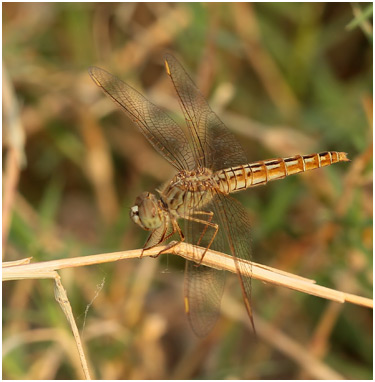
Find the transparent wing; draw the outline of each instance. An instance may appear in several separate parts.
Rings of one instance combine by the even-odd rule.
[[[252,268],[250,264],[238,261],[240,259],[252,261],[251,238],[251,226],[249,217],[243,206],[235,199],[216,190],[216,196],[213,201],[212,205],[214,214],[217,216],[222,231],[226,238],[226,246],[229,250],[223,251],[233,256],[242,292],[243,300],[254,330],[255,332],[251,302],[251,286]]]
[[[211,191],[212,201],[203,207],[204,211],[213,213],[210,223],[217,224],[219,229],[209,249],[211,249],[232,255],[236,268],[241,287],[246,309],[253,325],[251,302],[251,265],[242,263],[237,259],[251,260],[250,222],[247,213],[238,201],[214,190]],[[193,262],[187,262],[185,277],[185,302],[188,307],[187,312],[190,324],[197,336],[205,336],[212,328],[218,318],[225,279],[225,272],[201,265],[197,267]],[[185,223],[185,234],[187,241],[200,246],[207,247],[213,235],[214,228],[210,227],[206,229],[203,237],[204,224],[187,219]],[[201,255],[197,253],[194,257],[198,263]],[[191,216],[199,216],[195,210]]]
[[[201,253],[195,253],[194,256],[196,262],[186,261],[184,290],[185,300],[185,308],[190,325],[197,336],[202,337],[206,336],[211,330],[215,324],[220,314],[220,305],[225,283],[225,271],[214,269],[201,265],[197,266],[201,259]],[[215,233],[215,228],[211,226],[219,223],[215,215],[206,215],[202,212],[212,212],[211,202],[200,209],[190,212],[190,218],[201,220],[201,223],[190,219],[185,220],[184,232],[186,241],[192,244],[204,247],[208,246]],[[211,249],[221,251],[225,246],[226,239],[221,230],[219,229],[210,247]],[[204,224],[204,221],[213,224],[210,226]]]
[[[110,73],[98,67],[89,67],[89,74],[96,84],[103,89],[106,94],[112,98],[138,126],[143,134],[158,152],[176,168],[179,170],[197,168],[187,139],[182,129],[163,111],[149,101],[137,91]]]
[[[220,312],[220,305],[225,283],[225,272],[201,265],[197,267],[195,263],[187,260],[185,272],[185,303],[188,307],[186,312],[191,328],[198,337],[205,337],[211,331],[219,316]]]
[[[167,72],[171,79],[176,90],[183,113],[187,124],[194,156],[197,163],[202,167],[210,168],[214,171],[247,163],[246,156],[239,142],[218,117],[211,109],[203,96],[190,77],[175,57],[166,54],[165,59]]]

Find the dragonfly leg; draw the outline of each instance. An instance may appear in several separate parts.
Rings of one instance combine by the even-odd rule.
[[[153,235],[153,231],[148,237],[145,243],[141,253],[140,258],[142,258],[145,250],[146,249],[152,248],[154,246],[158,244],[158,243],[150,247],[146,248]]]
[[[202,211],[195,211],[194,214],[199,215],[208,215],[209,217],[207,223],[211,223],[214,214],[212,211],[208,212]],[[195,243],[199,246],[201,241],[203,238],[206,232],[209,225],[207,224],[206,223],[204,229],[202,232],[199,238],[197,243]]]
[[[155,255],[150,256],[150,257],[155,258],[156,258],[160,255],[164,253],[166,253],[172,248],[181,242],[182,241],[173,241],[169,243],[164,249],[160,251]]]
[[[166,235],[167,231],[168,231],[169,221],[168,219],[165,219],[164,222],[162,229],[161,236],[157,231],[160,229],[153,230],[147,239],[144,245],[141,253],[140,258],[142,258],[145,250],[153,248],[163,242],[175,232],[175,228],[171,234]],[[155,236],[157,240],[157,241],[153,242],[152,245],[148,246],[149,242],[151,241],[151,242],[155,240]],[[152,257],[156,257],[159,255],[154,255],[156,256],[152,256]],[[159,239],[156,237],[160,235]]]
[[[179,242],[183,242],[185,239],[181,229],[176,221],[177,220],[172,220],[172,224],[173,228],[172,232],[165,236],[166,237],[163,236],[159,243],[156,244],[159,244],[170,238],[174,233],[178,232],[178,233],[180,237],[180,241],[174,241],[168,244],[166,248],[162,250],[155,255],[149,257],[156,258],[161,254],[167,252],[172,248],[178,244]]]
[[[212,227],[215,230],[207,246],[206,247],[204,252],[196,266],[200,266],[207,251],[209,249],[213,242],[216,236],[219,229],[219,228],[218,224],[214,223],[211,222],[214,214],[211,210],[211,212],[199,211],[195,211],[194,214],[197,215],[208,215],[209,219],[208,220],[204,220],[192,217],[192,215],[186,218],[190,220],[204,225],[205,226],[199,239],[198,240],[197,245],[200,245],[200,243],[208,228],[208,227]]]

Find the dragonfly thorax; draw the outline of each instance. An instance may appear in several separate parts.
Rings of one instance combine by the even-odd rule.
[[[136,198],[135,204],[130,210],[130,216],[134,223],[135,223],[145,230],[154,230],[160,227],[163,221],[164,217],[163,211],[159,201],[155,196],[155,195],[148,192],[144,192]]]
[[[197,209],[202,207],[210,201],[212,197],[209,191],[217,187],[216,181],[213,176],[211,170],[206,168],[199,168],[192,171],[181,171],[173,177],[171,181],[167,185],[160,193],[162,203],[174,218],[183,217],[190,214],[192,210]]]
[[[213,186],[213,181],[212,170],[205,168],[199,168],[190,171],[186,170],[181,171],[174,176],[170,182],[167,188],[172,188],[177,187],[183,190],[194,192],[205,191]]]

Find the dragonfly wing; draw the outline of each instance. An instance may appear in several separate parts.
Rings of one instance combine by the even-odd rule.
[[[158,152],[172,164],[178,170],[194,169],[196,166],[187,138],[180,126],[163,111],[158,107],[149,101],[137,91],[117,77],[102,69],[97,67],[89,67],[89,74],[94,81],[114,102],[118,104],[127,115],[136,123],[143,134]]]
[[[167,73],[171,78],[179,99],[187,125],[193,153],[195,160],[200,166],[208,168],[214,171],[247,163],[246,156],[241,146],[234,136],[212,110],[190,77],[178,61],[172,55],[166,55],[165,59]],[[238,259],[250,260],[251,256],[250,233],[250,223],[245,210],[236,200],[217,191],[211,190],[212,201],[204,206],[204,210],[213,212],[211,222],[220,227],[210,248],[222,252],[231,254],[235,263],[247,311],[252,322],[251,299],[251,265],[238,261]],[[197,267],[193,264],[187,264],[185,283],[185,299],[188,303],[187,311],[192,328],[197,334],[206,333],[213,326],[219,311],[224,282],[219,270],[212,269],[208,270],[203,266]],[[204,247],[209,244],[211,228],[207,229],[201,241],[202,226],[187,219],[185,229],[187,241]],[[190,216],[196,216],[197,211],[191,211]]]
[[[220,304],[223,292],[225,280],[225,272],[200,265],[198,266],[191,261],[187,261],[185,272],[185,309],[191,328],[198,337],[205,337],[211,331],[219,316],[220,310]]]
[[[230,131],[214,112],[210,112],[202,122],[204,124],[207,137],[207,144],[206,142],[207,151],[210,156],[210,168],[215,171],[244,164],[248,162],[246,156],[242,147],[235,136]]]
[[[203,265],[197,265],[201,260],[201,252],[196,251],[193,255],[196,262],[186,261],[184,290],[185,300],[185,309],[190,325],[197,336],[202,337],[206,336],[215,324],[219,316],[220,310],[220,305],[225,283],[225,271],[207,267]],[[209,204],[200,210],[190,211],[190,218],[185,220],[184,232],[186,241],[192,244],[207,247],[216,231],[213,225],[218,224],[216,216],[204,213],[211,211],[211,205]],[[210,248],[219,251],[225,246],[225,238],[219,228]],[[192,220],[191,218],[200,220],[200,222]],[[210,223],[211,225],[208,225],[203,222]],[[195,194],[191,197],[197,197]]]
[[[225,238],[225,243],[224,252],[232,255],[239,280],[246,309],[254,329],[255,330],[254,326],[251,301],[251,288],[252,266],[247,262],[252,260],[251,239],[251,229],[250,220],[246,211],[242,205],[235,199],[216,190],[216,194],[213,199],[212,206],[212,210],[217,219],[222,234]],[[247,260],[243,263],[237,259]]]
[[[166,55],[165,59],[167,72],[171,79],[175,88],[187,124],[194,156],[197,163],[202,167],[210,168],[214,171],[233,166],[242,165],[248,162],[241,146],[235,137],[212,110],[203,96],[190,77],[177,59],[170,55]]]

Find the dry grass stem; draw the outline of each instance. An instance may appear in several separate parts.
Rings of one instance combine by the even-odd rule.
[[[2,91],[3,101],[3,110],[5,135],[4,138],[9,149],[5,161],[5,169],[3,178],[2,229],[3,254],[5,248],[8,236],[11,220],[13,205],[19,179],[21,168],[25,161],[24,148],[25,138],[24,131],[20,117],[18,104],[13,85],[3,64],[3,87]]]
[[[42,269],[35,271],[31,271],[29,275],[27,275],[27,269],[20,272],[15,272],[14,277],[3,277],[3,280],[30,279],[41,279],[50,278],[55,280],[55,298],[62,309],[70,325],[75,341],[83,373],[85,379],[89,380],[91,379],[87,362],[77,325],[74,318],[70,303],[65,290],[62,285],[60,277],[57,272],[50,269]],[[30,258],[26,258],[18,261],[3,263],[3,271],[15,269],[25,266],[25,262],[29,266],[34,264],[29,264]],[[42,265],[46,263],[38,263]]]
[[[247,276],[269,283],[281,286],[341,303],[347,302],[372,308],[374,303],[371,299],[339,291],[315,284],[312,280],[302,278],[298,276],[253,262],[251,262],[252,274]],[[124,259],[139,258],[142,253],[141,249],[124,251],[73,258],[64,259],[37,263],[33,264],[19,265],[3,268],[3,281],[7,280],[37,278],[55,278],[53,271],[60,269],[91,265],[116,261]],[[164,251],[170,253],[181,256],[192,261],[197,260],[197,255],[203,254],[204,248],[196,247],[194,251],[192,245],[184,243],[179,243],[172,248],[168,249],[168,246],[159,246],[143,252],[144,256],[154,256]],[[214,251],[208,250],[203,259],[202,264],[209,267],[226,270],[236,274],[236,268],[232,257],[228,255]],[[239,259],[239,261],[245,262],[245,260]]]
[[[342,375],[338,373],[303,346],[279,330],[256,315],[255,316],[257,335],[263,340],[295,362],[308,374],[307,378],[323,380],[341,380],[345,379]],[[224,294],[224,300],[222,306],[222,313],[226,316],[232,319],[239,321],[248,326],[250,325],[246,312],[242,309],[240,304],[232,299],[228,296]]]
[[[51,361],[51,359],[47,359],[51,354],[51,357],[56,356],[71,364],[71,366],[77,373],[77,378],[84,378],[81,363],[79,359],[72,351],[72,346],[74,346],[74,339],[67,335],[67,331],[60,327],[58,328],[34,328],[27,330],[19,330],[6,337],[3,341],[2,354],[3,358],[10,356],[12,352],[17,351],[17,349],[25,346],[27,347],[34,343],[41,343],[46,342],[51,344],[40,357],[40,362],[36,368],[29,371],[28,377],[26,380],[38,379],[39,380],[52,380],[56,379],[56,370],[55,365],[46,364],[45,361]],[[33,354],[34,358],[39,357],[39,354]],[[45,368],[51,366],[51,369],[47,371]]]
[[[237,3],[233,8],[236,21],[236,25],[238,33],[242,38],[244,42],[244,53],[258,75],[265,89],[275,105],[282,113],[289,114],[294,112],[298,107],[298,101],[278,66],[264,47],[261,41],[261,34],[259,29],[254,7],[248,4],[242,3]],[[254,55],[254,49],[258,53]]]
[[[84,376],[87,381],[91,379],[87,362],[83,348],[82,342],[79,333],[73,314],[70,303],[65,290],[61,282],[60,276],[55,272],[56,276],[55,277],[55,299],[60,305],[71,327],[73,333],[80,359]]]

